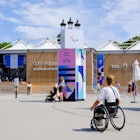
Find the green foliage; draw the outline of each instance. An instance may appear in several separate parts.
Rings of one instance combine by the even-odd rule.
[[[140,40],[140,36],[136,36],[132,38],[127,41],[123,42],[124,43],[119,43],[115,41],[113,42],[116,44],[122,48],[122,49],[126,49],[137,41]]]
[[[3,42],[3,43],[0,43],[0,49],[5,48],[6,50],[7,48],[11,48],[12,46],[10,42]],[[7,47],[6,47],[7,46]],[[6,48],[5,47],[6,47]]]
[[[58,34],[57,37],[57,41],[60,45],[61,43],[61,34]]]

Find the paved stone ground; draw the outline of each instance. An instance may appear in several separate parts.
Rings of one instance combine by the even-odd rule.
[[[44,101],[46,94],[36,94],[28,96],[24,94],[20,94],[16,100],[14,94],[0,94],[0,140],[45,140],[43,139],[52,140],[67,140],[65,139],[72,140],[86,140],[84,139],[91,140],[101,139],[104,140],[120,140],[124,139],[131,140],[135,140],[139,139],[140,135],[140,99],[139,94],[136,98],[136,102],[131,104],[131,99],[124,94],[121,94],[121,105],[125,111],[126,119],[126,124],[124,128],[120,131],[115,130],[111,125],[103,133],[91,130],[90,125],[90,121],[92,117],[92,113],[89,109],[95,99],[97,95],[91,94],[87,94],[87,97],[85,101],[65,102],[46,103]]]

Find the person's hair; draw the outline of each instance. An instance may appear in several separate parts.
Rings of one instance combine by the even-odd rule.
[[[110,85],[112,84],[114,80],[114,76],[110,74],[110,75],[107,76],[106,81],[107,79],[107,84]]]
[[[60,81],[64,81],[64,77],[62,75],[60,78]]]

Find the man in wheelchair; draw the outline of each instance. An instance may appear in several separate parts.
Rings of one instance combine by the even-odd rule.
[[[114,107],[117,103],[119,106],[120,100],[120,95],[118,89],[114,86],[113,85],[114,80],[114,76],[110,74],[111,75],[108,75],[106,79],[106,83],[107,85],[103,88],[102,89],[97,98],[97,99],[90,108],[91,112],[94,108],[95,109],[98,105],[99,109],[96,109],[96,114],[94,115],[99,117],[100,118],[96,121],[99,121],[97,122],[99,126],[103,125],[102,123],[102,119],[101,119],[104,114],[102,110],[99,106],[101,106],[105,105],[109,112],[110,115],[111,111],[113,111],[113,105]],[[110,107],[111,105],[112,109]],[[114,115],[116,115],[115,112]],[[112,113],[113,115],[113,112]]]

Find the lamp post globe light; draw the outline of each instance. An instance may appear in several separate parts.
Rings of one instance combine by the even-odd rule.
[[[70,29],[74,28],[73,27],[73,20],[72,22],[71,17],[67,23],[68,25],[69,30]]]
[[[61,29],[61,30],[65,30],[65,27],[66,25],[63,18],[61,25],[60,23]]]
[[[80,25],[78,19],[75,24],[75,28],[78,29],[80,29]]]
[[[78,20],[75,23],[75,25],[71,18],[71,16],[69,20],[66,25],[65,21],[64,23],[64,18],[60,24],[61,28],[61,41],[60,39],[61,44],[61,48],[79,48],[83,49],[84,47],[84,35],[83,30],[80,29],[81,24],[80,24]],[[74,26],[76,28],[73,28],[73,24]],[[67,26],[67,29],[66,27]]]
[[[71,16],[69,20],[67,23],[68,25],[68,29],[73,29],[73,20],[72,22]],[[66,24],[64,21],[64,18],[60,24],[61,28],[61,30],[65,30]],[[80,25],[78,19],[75,24],[74,25],[75,25],[75,29],[80,29],[81,23]]]

